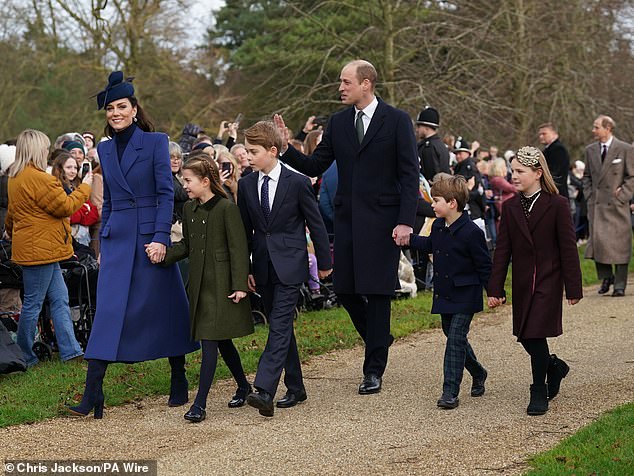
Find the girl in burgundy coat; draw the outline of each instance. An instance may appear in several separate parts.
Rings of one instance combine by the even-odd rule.
[[[509,264],[512,257],[513,315],[513,333],[531,357],[533,383],[530,387],[530,402],[526,412],[530,415],[542,415],[548,410],[548,400],[554,398],[558,392],[561,381],[570,370],[564,361],[549,353],[547,338],[562,335],[562,298],[564,287],[569,305],[575,305],[582,297],[581,272],[568,200],[558,195],[557,189],[542,153],[534,147],[522,147],[512,162],[512,180],[519,194],[505,202],[502,213],[491,275],[488,288],[488,307],[496,307],[505,301],[504,284]]]

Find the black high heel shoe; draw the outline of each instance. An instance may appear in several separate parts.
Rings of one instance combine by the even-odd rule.
[[[247,388],[242,388],[238,387],[236,393],[228,403],[228,408],[238,408],[244,406],[246,402],[246,397],[252,390],[251,385]]]
[[[187,420],[195,423],[202,422],[206,417],[206,410],[198,405],[194,404],[190,409],[183,417]]]
[[[68,406],[67,409],[70,414],[76,416],[88,416],[92,410],[95,419],[103,419],[104,400],[103,387],[103,381],[107,367],[108,362],[100,360],[89,361],[86,379],[85,390],[80,404],[76,406]]]

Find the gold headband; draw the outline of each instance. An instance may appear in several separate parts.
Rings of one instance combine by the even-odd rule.
[[[518,150],[515,157],[519,163],[525,166],[530,167],[540,167],[539,158],[541,154],[540,150],[534,147],[530,146],[524,146]]]

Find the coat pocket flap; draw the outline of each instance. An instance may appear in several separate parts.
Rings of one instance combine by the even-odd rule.
[[[154,223],[143,223],[139,224],[139,233],[142,234],[154,234],[155,232],[155,228]]]
[[[218,261],[228,261],[229,259],[229,252],[225,250],[223,251],[216,251],[215,254],[215,260]]]
[[[300,239],[289,237],[284,237],[284,242],[285,246],[300,249],[307,249],[307,241],[304,239]]]
[[[480,281],[477,275],[458,275],[453,277],[453,282],[455,287],[468,286],[480,285]]]

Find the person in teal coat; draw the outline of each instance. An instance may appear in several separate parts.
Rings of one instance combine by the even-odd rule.
[[[183,239],[168,249],[163,263],[168,266],[188,257],[190,261],[188,292],[190,307],[191,338],[202,343],[202,358],[199,390],[194,403],[183,418],[198,423],[206,418],[206,401],[215,372],[219,350],[236,381],[239,389],[229,403],[229,407],[239,407],[244,405],[246,396],[252,390],[244,374],[239,355],[231,339],[251,334],[254,330],[249,301],[246,297],[248,289],[249,259],[246,235],[238,207],[227,199],[220,182],[218,169],[212,159],[201,155],[187,161],[182,170],[184,185],[190,199],[185,205],[183,211]],[[152,253],[148,250],[148,256],[154,261]]]

